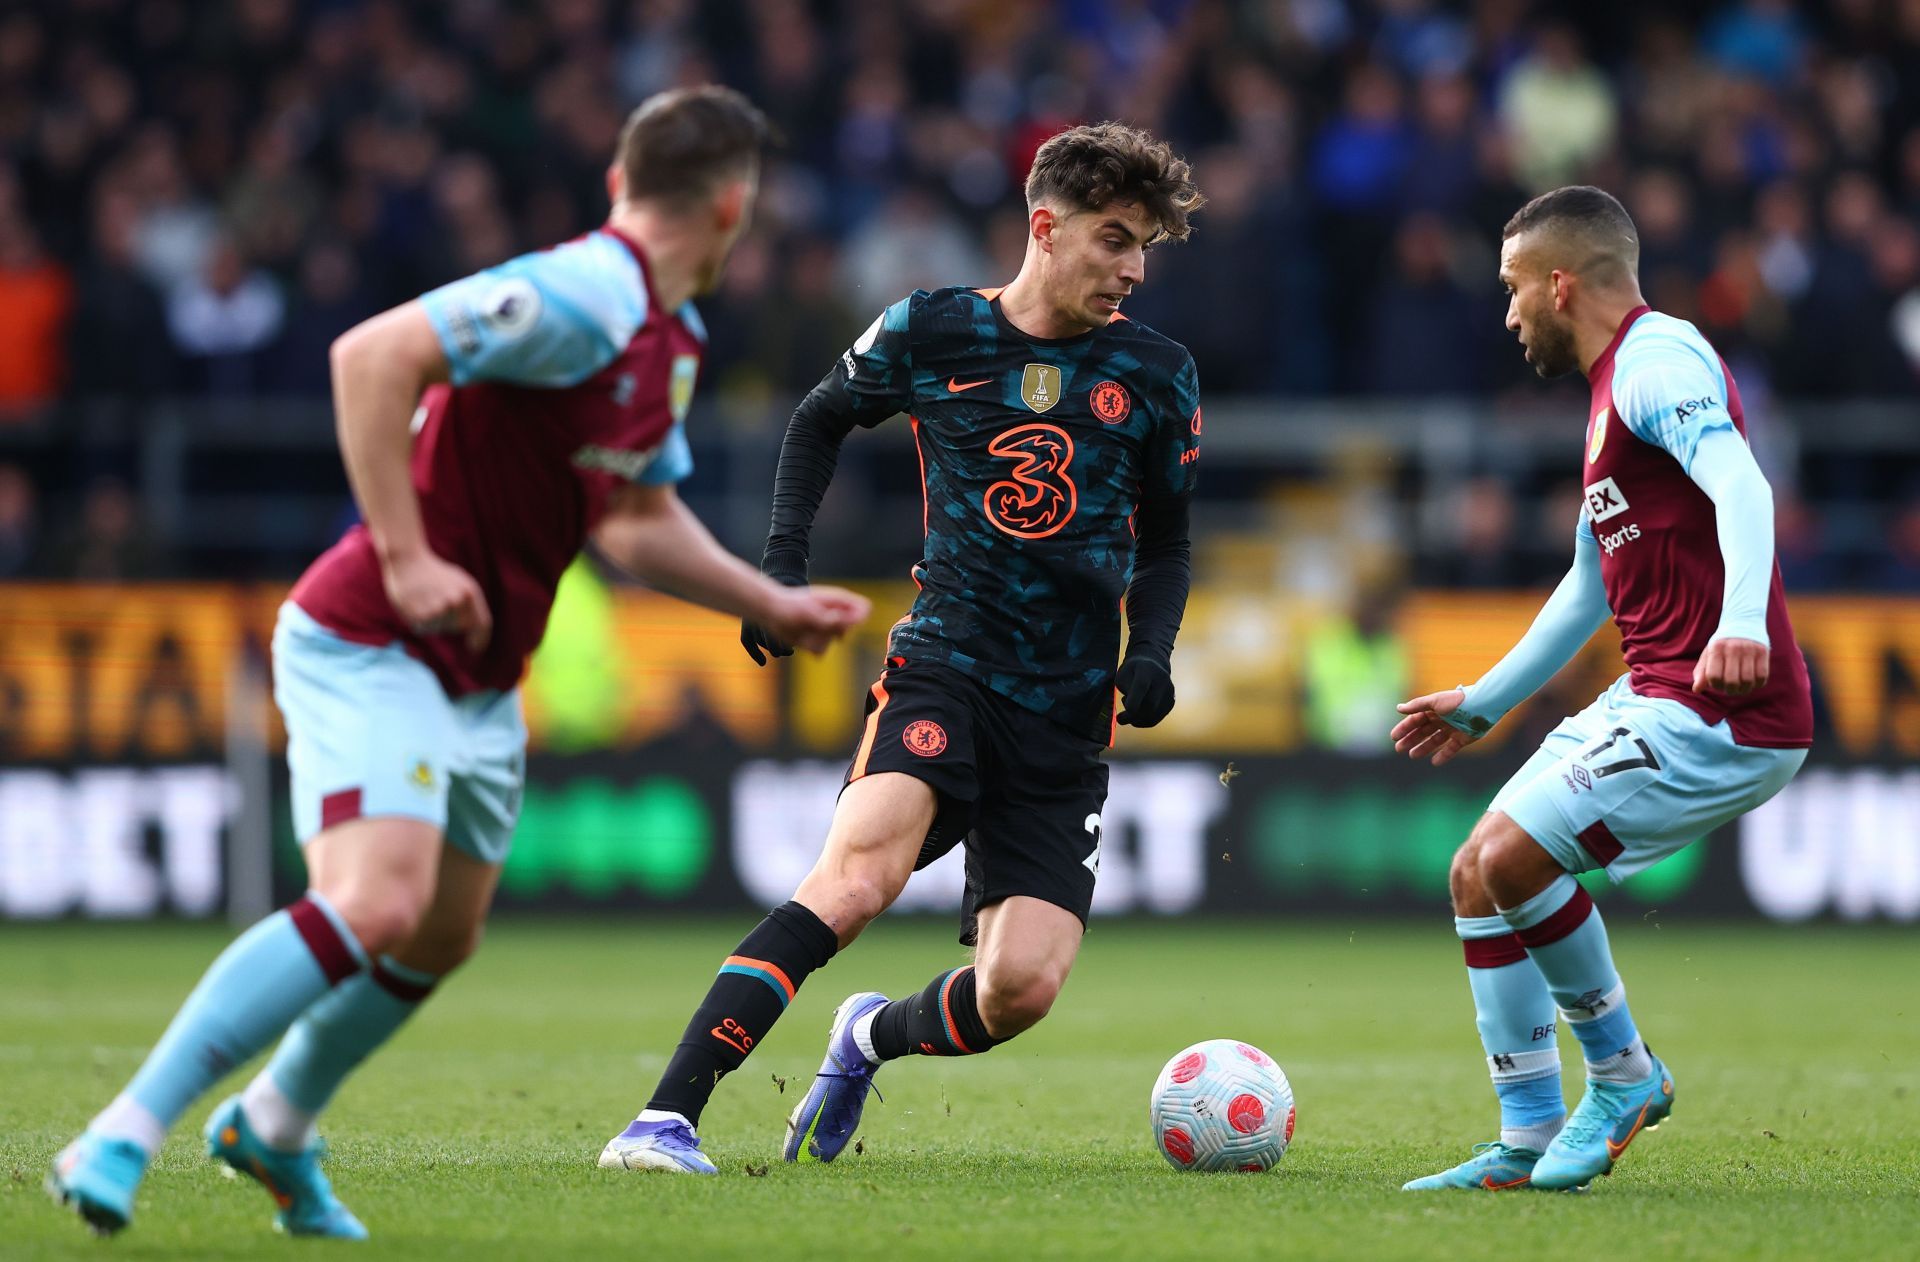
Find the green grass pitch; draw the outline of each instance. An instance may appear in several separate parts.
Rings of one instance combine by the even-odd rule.
[[[830,1008],[853,988],[906,992],[958,958],[946,923],[884,923],[811,982],[748,1066],[723,1085],[703,1127],[723,1178],[604,1173],[593,1166],[599,1147],[639,1106],[713,969],[752,919],[500,923],[481,954],[343,1093],[327,1123],[335,1184],[375,1234],[370,1258],[1133,1258],[1570,1256],[1668,1258],[1909,1258],[1920,1233],[1920,994],[1911,930],[1729,927],[1627,919],[1612,930],[1639,1023],[1678,1079],[1676,1114],[1588,1194],[1401,1194],[1400,1182],[1459,1159],[1496,1124],[1456,945],[1442,911],[1430,923],[1098,923],[1054,1016],[1019,1041],[973,1061],[916,1059],[887,1069],[863,1129],[863,1148],[830,1167],[787,1167],[777,1160],[784,1116],[816,1065]],[[221,1178],[200,1155],[196,1132],[216,1096],[200,1103],[170,1142],[142,1190],[133,1227],[109,1244],[92,1240],[39,1190],[50,1157],[122,1083],[227,933],[215,926],[0,926],[0,1256],[226,1259],[349,1247],[274,1238],[261,1190]],[[1216,1035],[1250,1040],[1276,1055],[1295,1083],[1300,1119],[1292,1151],[1268,1175],[1186,1175],[1170,1169],[1149,1144],[1145,1093],[1164,1060],[1185,1044]]]

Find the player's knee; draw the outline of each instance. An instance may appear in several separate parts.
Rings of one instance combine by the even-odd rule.
[[[1048,1014],[1064,983],[1064,972],[1047,967],[1040,967],[990,975],[980,979],[977,994],[981,1017],[989,1032],[997,1040],[1008,1039],[1032,1027]]]
[[[866,926],[889,906],[897,890],[889,889],[886,882],[855,870],[840,868],[829,871],[816,867],[794,893],[793,900],[811,911],[834,932],[841,948],[848,946]]]
[[[436,977],[444,977],[469,959],[478,949],[484,933],[484,923],[477,922],[472,924],[448,925],[427,924],[420,926],[397,957],[401,963]]]
[[[793,896],[834,928],[842,946],[847,945],[865,926],[887,909],[898,895],[910,870],[903,870],[890,854],[875,848],[834,848],[824,855]]]
[[[398,950],[412,938],[420,924],[424,909],[408,890],[356,888],[344,891],[327,892],[328,901],[344,921],[365,953],[370,957]]]
[[[1533,895],[1559,871],[1559,866],[1545,849],[1532,836],[1503,814],[1491,813],[1476,832],[1481,838],[1478,848],[1478,871],[1483,888],[1498,907],[1515,907]]]
[[[840,906],[846,909],[847,918],[855,928],[862,928],[886,910],[897,893],[892,882],[880,874],[863,870],[856,870],[843,874],[838,884]]]
[[[1479,834],[1477,830],[1458,849],[1453,858],[1449,875],[1450,893],[1455,914],[1464,918],[1493,913],[1479,910],[1486,901],[1484,887],[1479,870]]]

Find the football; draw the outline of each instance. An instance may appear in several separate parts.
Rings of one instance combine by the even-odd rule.
[[[1263,1172],[1278,1162],[1289,1146],[1295,1123],[1294,1095],[1286,1074],[1270,1056],[1252,1045],[1229,1039],[1215,1039],[1196,1044],[1176,1054],[1164,1067],[1152,1088],[1149,1117],[1157,1148],[1177,1170],[1207,1172],[1230,1171]]]

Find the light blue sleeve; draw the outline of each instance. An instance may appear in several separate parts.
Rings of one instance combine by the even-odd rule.
[[[1736,432],[1728,408],[1729,392],[1724,371],[1716,354],[1691,324],[1669,317],[1650,314],[1637,321],[1617,352],[1611,393],[1617,416],[1639,440],[1666,450],[1691,474],[1695,450],[1703,435],[1720,429]]]
[[[1774,561],[1774,517],[1771,489],[1745,441],[1732,429],[1710,431],[1698,440],[1688,474],[1715,503],[1716,530],[1725,572],[1721,617],[1711,639],[1739,638],[1771,647],[1766,623]]]
[[[1535,692],[1572,659],[1610,614],[1601,573],[1597,541],[1583,511],[1577,527],[1574,562],[1520,641],[1480,680],[1465,687],[1463,704],[1444,719],[1453,726],[1476,736],[1484,735],[1514,706]]]
[[[693,471],[692,453],[682,423],[675,423],[662,441],[655,457],[634,480],[637,484],[651,486],[673,485],[685,480]]]
[[[683,417],[675,422],[662,442],[654,459],[634,480],[637,484],[653,486],[674,485],[690,477],[694,469],[691,450],[685,431],[685,422]],[[708,339],[705,325],[693,303],[689,301],[681,305],[676,313],[684,326],[705,346]]]
[[[453,385],[492,380],[534,387],[563,388],[579,384],[610,363],[645,321],[647,296],[638,263],[626,247],[603,232],[555,248],[522,256],[427,293],[420,298],[449,361]]]
[[[1715,504],[1716,531],[1726,573],[1721,617],[1713,638],[1740,638],[1771,646],[1765,623],[1775,551],[1771,489],[1728,412],[1729,391],[1723,366],[1703,337],[1688,322],[1650,315],[1634,325],[1616,357],[1613,397],[1618,415],[1636,437],[1667,450]]]

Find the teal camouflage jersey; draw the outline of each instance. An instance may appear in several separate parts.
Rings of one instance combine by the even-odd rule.
[[[924,552],[914,571],[920,595],[890,636],[889,658],[943,663],[1078,732],[1109,741],[1123,597],[1134,568],[1134,515],[1142,503],[1191,495],[1202,427],[1196,368],[1185,347],[1124,316],[1077,338],[1029,337],[1005,318],[995,290],[950,289],[915,293],[889,307],[843,356],[823,386],[841,412],[866,427],[905,412],[914,430],[924,485]]]

